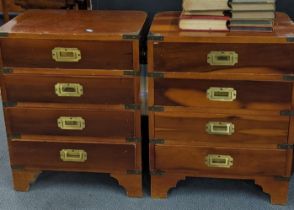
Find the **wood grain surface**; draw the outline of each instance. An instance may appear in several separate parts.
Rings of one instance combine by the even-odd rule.
[[[126,41],[114,41],[110,42],[102,41],[91,41],[79,40],[75,41],[69,40],[56,40],[12,39],[1,39],[1,48],[2,52],[3,66],[8,67],[21,67],[44,68],[56,68],[79,69],[119,69],[124,70],[133,69],[133,47],[132,42]],[[80,50],[82,59],[77,62],[57,62],[52,57],[52,50],[57,47],[66,48],[76,48]]]
[[[72,10],[31,10],[22,14],[0,28],[0,32],[7,33],[9,37],[20,38],[30,38],[63,39],[70,40],[74,39],[79,40],[121,40],[124,34],[139,34],[147,16],[146,12],[138,11],[96,11],[78,10],[80,11]]]
[[[24,106],[26,105],[18,105],[15,107],[9,107],[5,108],[6,124],[9,134],[19,134],[52,135],[77,136],[108,137],[134,137],[135,133],[135,123],[134,125],[135,112],[131,110],[117,109],[113,109],[108,104],[107,108],[101,108],[93,106],[88,106],[80,104],[70,106],[64,105],[54,105],[39,104],[42,106],[36,107],[32,105]],[[85,121],[85,128],[82,130],[64,130],[58,127],[57,120],[61,117],[82,117]]]
[[[221,148],[213,147],[209,148],[203,147],[183,146],[155,145],[155,169],[159,169],[168,172],[181,172],[185,173],[187,171],[205,171],[207,174],[212,173],[224,174],[247,175],[283,176],[286,175],[285,168],[286,170],[286,150],[254,149],[247,149]],[[222,155],[230,155],[234,159],[232,168],[220,168],[208,167],[205,163],[205,159],[209,154]]]
[[[96,70],[89,71],[83,70],[75,70],[76,72],[61,70],[56,71],[47,69],[48,70],[42,70],[31,69],[27,70],[13,70],[14,73],[4,74],[3,79],[3,84],[6,89],[7,101],[24,102],[32,102],[55,103],[66,103],[109,104],[130,104],[139,103],[139,101],[135,101],[135,83],[136,78],[131,76],[124,76],[122,72],[115,72],[109,71],[109,75],[105,75],[102,71]],[[57,95],[55,89],[55,85],[60,83],[63,84],[79,84],[83,89],[82,95],[78,97],[66,97]],[[136,88],[139,89],[137,84]]]
[[[221,108],[245,109],[266,110],[282,110],[291,108],[292,88],[292,83],[272,82],[238,81],[210,80],[182,79],[154,79],[154,102],[156,105],[173,106]],[[237,91],[236,100],[232,101],[216,101],[210,100],[207,96],[207,92],[211,87],[224,88],[232,88]]]

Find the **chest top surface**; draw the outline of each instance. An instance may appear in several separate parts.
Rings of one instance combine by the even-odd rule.
[[[181,12],[161,12],[163,13],[158,13],[155,17],[150,30],[152,34],[156,36],[160,36],[164,37],[164,41],[177,42],[199,42],[232,43],[283,43],[294,42],[294,24],[288,15],[284,13],[277,13],[273,32],[206,32],[184,31],[180,30],[178,25]]]
[[[143,26],[147,16],[145,12],[137,11],[85,11],[63,10],[30,10],[16,17],[0,28],[1,35],[16,38],[53,38],[76,39],[120,39],[125,34],[138,34]]]

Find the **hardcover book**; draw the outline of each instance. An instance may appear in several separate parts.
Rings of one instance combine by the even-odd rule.
[[[236,11],[238,12],[234,11],[232,13],[232,19],[264,19],[274,19],[275,17],[275,11]]]
[[[250,27],[254,26],[263,27],[273,27],[274,21],[272,20],[236,20],[232,19],[230,22],[230,26],[243,27],[243,26]]]
[[[228,0],[183,0],[183,10],[186,11],[201,11],[218,10],[230,10],[229,3],[228,5]]]
[[[226,16],[189,16],[182,14],[180,18],[179,27],[183,30],[205,31],[228,31],[228,23],[230,18]]]
[[[232,3],[231,1],[230,5],[233,11],[272,11],[276,9],[276,1],[274,0],[232,0]]]

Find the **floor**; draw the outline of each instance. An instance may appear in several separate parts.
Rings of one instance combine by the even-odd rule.
[[[260,187],[257,186],[251,181],[228,180],[195,178],[189,178],[185,181],[180,181],[176,189],[172,189],[167,200],[154,200],[150,198],[148,190],[148,178],[145,182],[145,196],[139,199],[135,199],[126,197],[124,189],[119,186],[116,181],[105,174],[77,173],[59,173],[47,172],[42,174],[27,193],[17,192],[13,191],[11,174],[7,149],[6,136],[3,123],[3,114],[0,110],[0,132],[1,136],[0,147],[0,210],[49,210],[66,209],[64,210],[87,209],[116,210],[158,210],[170,210],[177,209],[186,210],[190,209],[197,210],[240,210],[277,210],[281,209],[286,210],[294,210],[294,179],[292,179],[289,195],[289,202],[287,206],[276,206],[270,205],[268,195],[262,192]]]

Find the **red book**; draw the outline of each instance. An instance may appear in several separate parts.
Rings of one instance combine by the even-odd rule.
[[[210,16],[190,15],[186,15],[182,14],[180,17],[179,26],[181,30],[198,31],[228,31],[228,23],[230,19],[230,17],[226,16]]]

